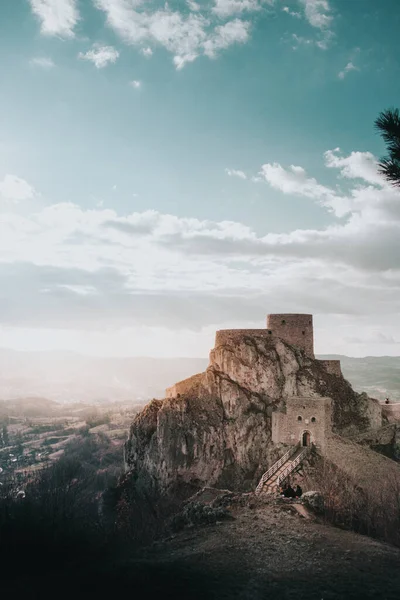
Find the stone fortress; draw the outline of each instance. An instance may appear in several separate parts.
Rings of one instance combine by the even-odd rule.
[[[358,479],[365,471],[364,461],[379,461],[373,453],[367,456],[365,449],[351,447],[352,451],[360,453],[360,460],[349,459],[349,445],[354,436],[377,430],[389,421],[383,406],[365,393],[357,393],[342,375],[340,362],[336,360],[317,360],[314,355],[313,318],[311,314],[272,314],[267,317],[266,327],[262,329],[234,329],[217,331],[207,370],[175,384],[167,389],[164,399],[153,400],[134,418],[125,447],[125,468],[152,488],[168,495],[177,488],[190,490],[207,486],[246,491],[258,489],[261,481],[264,488],[271,487],[301,460],[312,448],[345,471],[357,473]],[[383,466],[382,477],[388,467]]]
[[[286,409],[272,412],[272,442],[278,444],[308,446],[312,445],[322,451],[325,447],[326,439],[332,429],[332,398],[319,396],[313,397],[292,396],[286,398]],[[302,350],[305,356],[319,363],[328,374],[338,377],[342,377],[340,360],[315,360],[314,350],[313,316],[309,314],[269,314],[267,318],[266,329],[238,329],[217,331],[215,346],[219,347],[225,344],[234,344],[244,337],[264,337],[274,342],[281,340],[293,347]],[[196,390],[203,377],[201,372],[166,389],[166,398],[178,398]],[[215,352],[211,349],[210,356],[210,363],[215,360]],[[380,415],[378,414],[377,425],[380,425]]]
[[[267,317],[267,325],[266,329],[242,329],[222,330],[216,331],[215,347],[228,343],[235,343],[245,336],[250,337],[264,337],[272,341],[280,339],[290,345],[298,348],[304,351],[305,355],[315,360],[314,349],[313,316],[310,314],[269,314]],[[202,374],[197,374],[177,383],[166,389],[166,397],[170,398],[185,394],[195,386],[200,381]],[[339,360],[318,360],[318,363],[323,366],[328,373],[333,375],[342,376],[341,368]],[[214,350],[210,351],[210,362],[212,362],[214,355]]]

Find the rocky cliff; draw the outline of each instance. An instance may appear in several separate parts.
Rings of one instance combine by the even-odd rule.
[[[378,402],[355,392],[341,375],[331,373],[324,363],[307,356],[304,351],[260,330],[249,332],[217,332],[216,345],[210,356],[210,362],[207,371],[170,388],[168,398],[151,402],[137,417],[131,426],[129,438],[125,447],[125,467],[140,481],[145,481],[146,485],[165,492],[179,484],[191,487],[209,485],[239,490],[253,489],[262,474],[283,452],[282,446],[271,442],[271,418],[273,410],[285,410],[285,398],[292,396],[327,396],[333,399],[333,429],[342,434],[351,433],[379,426],[381,422],[381,410]]]

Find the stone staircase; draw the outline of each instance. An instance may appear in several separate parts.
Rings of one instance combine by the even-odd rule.
[[[299,442],[295,447],[292,448],[279,459],[269,470],[264,473],[259,482],[256,489],[256,494],[260,494],[262,492],[268,493],[275,492],[279,486],[283,484],[290,475],[301,463],[308,454],[310,450],[310,447],[302,447]]]

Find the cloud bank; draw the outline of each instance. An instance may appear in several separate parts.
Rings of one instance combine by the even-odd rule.
[[[338,186],[348,185],[347,193],[320,183],[299,166],[283,166],[277,163],[262,165],[258,184],[247,181],[246,185],[263,185],[267,197],[269,186],[298,197],[299,202],[318,202],[332,212],[332,224],[324,229],[295,230],[288,233],[275,233],[267,230],[261,236],[244,223],[186,218],[150,210],[121,216],[111,209],[101,208],[86,210],[72,203],[50,205],[33,214],[25,215],[7,210],[0,215],[0,323],[27,326],[84,328],[150,325],[169,328],[197,329],[214,323],[235,322],[245,319],[247,315],[277,310],[343,314],[396,314],[400,309],[400,193],[385,183],[377,172],[375,158],[369,152],[355,152],[345,155],[335,148],[323,155],[328,174],[332,170],[336,173]],[[34,188],[22,186],[22,191],[14,191],[14,198],[28,198]]]

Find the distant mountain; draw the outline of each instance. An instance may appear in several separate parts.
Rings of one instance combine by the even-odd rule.
[[[110,401],[123,402],[127,401],[144,402],[154,397],[163,397],[165,388],[180,380],[202,371],[207,367],[208,358],[178,358],[168,359],[139,357],[117,358],[102,358],[90,357],[68,352],[20,352],[0,348],[0,400],[31,397],[43,397],[59,402],[106,402]],[[371,396],[382,399],[388,396],[394,400],[400,400],[400,357],[375,357],[357,358],[335,355],[325,355],[318,358],[341,360],[343,373],[357,391],[365,391]]]
[[[342,371],[344,376],[352,385],[355,390],[360,392],[365,391],[371,396],[381,400],[387,397],[394,401],[400,401],[400,357],[385,356],[381,357],[369,356],[371,357],[356,358],[333,354],[329,355],[318,356],[318,358],[327,359],[336,359],[341,361]]]
[[[134,357],[124,358],[104,358],[90,357],[68,352],[20,352],[0,348],[0,400],[30,396],[42,396],[60,402],[84,402],[129,401],[144,402],[154,397],[163,397],[165,388],[174,383],[206,368],[209,359],[201,358],[181,358],[167,359]]]

